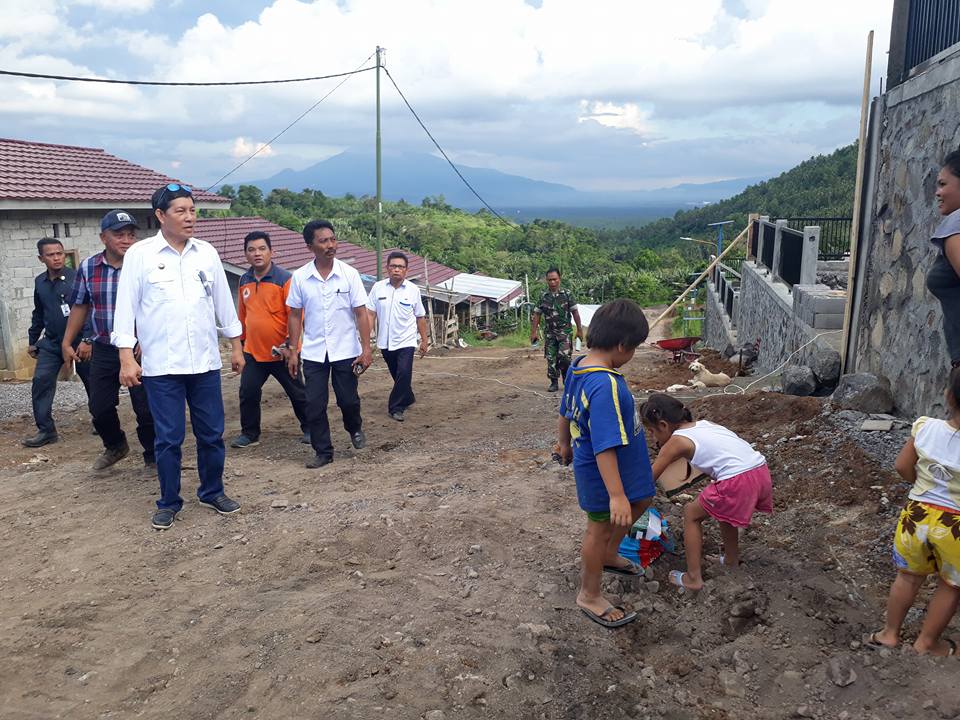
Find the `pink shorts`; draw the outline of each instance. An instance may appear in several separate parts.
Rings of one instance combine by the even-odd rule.
[[[709,515],[719,521],[741,528],[748,527],[754,512],[772,513],[772,483],[768,466],[765,464],[725,480],[709,484],[698,496],[699,503]]]

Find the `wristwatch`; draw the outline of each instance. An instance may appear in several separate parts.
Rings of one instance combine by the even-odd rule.
[[[88,337],[83,337],[80,342],[83,343],[87,344],[92,345],[93,341],[92,339]]]

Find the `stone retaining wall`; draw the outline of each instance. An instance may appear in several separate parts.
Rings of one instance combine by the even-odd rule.
[[[933,414],[943,411],[943,395],[950,365],[942,333],[942,315],[939,303],[926,289],[925,278],[936,253],[928,238],[940,220],[934,197],[936,176],[944,156],[960,144],[960,53],[892,89],[878,102],[881,115],[879,143],[874,171],[873,216],[867,219],[859,250],[865,259],[858,282],[863,288],[854,338],[854,369],[888,378],[898,409],[908,415]]]

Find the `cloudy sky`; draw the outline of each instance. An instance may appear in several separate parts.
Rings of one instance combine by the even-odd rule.
[[[885,70],[892,0],[378,0],[207,0],[2,0],[0,70],[146,80],[207,81],[259,80],[329,74],[357,69],[379,44],[387,49],[386,64],[409,100],[454,161],[595,190],[657,188],[679,183],[774,175],[805,159],[851,142],[857,135],[866,35],[875,29],[873,93]],[[337,81],[240,88],[154,88],[31,80],[0,76],[0,136],[96,147],[199,185],[211,184],[333,88]],[[226,182],[267,177],[285,167],[300,169],[345,149],[373,150],[375,77],[365,72],[352,77],[315,110]],[[431,152],[432,146],[383,77],[383,151]]]

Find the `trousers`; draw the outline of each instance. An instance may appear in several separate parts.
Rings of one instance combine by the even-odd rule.
[[[212,370],[204,373],[143,376],[142,381],[146,391],[156,430],[155,453],[161,494],[156,504],[159,509],[170,509],[178,512],[184,503],[180,496],[181,476],[182,444],[185,438],[185,404],[189,407],[192,426],[197,445],[197,467],[200,483],[197,494],[201,500],[208,501],[223,493],[223,473],[225,458],[225,447],[222,437],[224,429],[224,411],[222,399],[220,370]]]
[[[353,358],[332,362],[303,361],[303,370],[305,381],[307,420],[310,431],[311,444],[316,455],[333,459],[333,448],[327,411],[329,396],[328,380],[332,384],[337,404],[341,411],[344,428],[351,435],[362,430],[361,406],[358,390],[358,380],[352,369]]]
[[[306,417],[306,399],[304,383],[301,377],[294,378],[289,374],[286,363],[281,360],[269,362],[256,361],[249,353],[244,353],[246,362],[241,376],[239,394],[239,404],[242,435],[252,440],[258,440],[261,430],[261,412],[262,388],[267,379],[272,376],[276,379],[287,394],[300,425],[302,432],[308,432],[308,425]]]
[[[38,429],[41,433],[56,434],[56,428],[52,413],[57,383],[57,379],[64,362],[59,343],[43,337],[36,344],[38,354],[31,389],[33,415]],[[89,399],[90,391],[89,382],[90,362],[76,363],[76,373],[80,378]]]
[[[408,407],[416,402],[416,398],[412,389],[412,374],[415,348],[410,347],[394,350],[382,349],[382,354],[394,381],[394,385],[388,400],[388,413],[402,412]]]
[[[89,385],[90,389],[88,405],[94,425],[105,448],[114,449],[123,446],[127,441],[126,435],[121,426],[117,409],[119,404],[119,376],[120,368],[119,351],[115,346],[94,341],[90,369]],[[154,462],[155,428],[145,388],[141,385],[129,388],[130,401],[136,417],[137,426],[136,430],[139,441],[143,449],[144,462]]]

